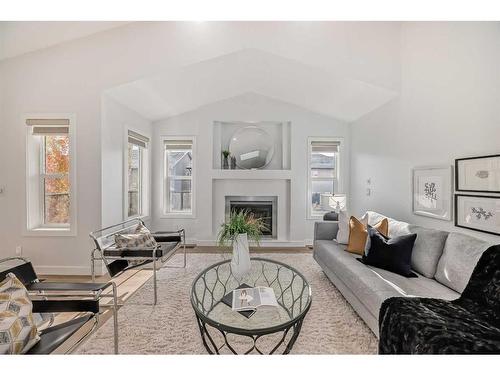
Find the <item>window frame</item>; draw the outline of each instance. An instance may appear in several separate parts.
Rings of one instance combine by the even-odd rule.
[[[306,204],[306,219],[311,220],[316,220],[323,217],[324,213],[314,214],[311,205],[312,197],[312,181],[330,180],[333,178],[327,177],[312,178],[311,174],[312,150],[312,142],[332,142],[338,143],[338,151],[336,161],[336,175],[333,179],[337,181],[337,191],[333,194],[344,194],[344,169],[343,171],[344,163],[344,138],[331,136],[322,136],[320,137],[308,137],[307,142],[307,171]]]
[[[25,203],[25,223],[23,232],[23,236],[77,236],[77,173],[76,169],[77,165],[76,158],[77,152],[76,143],[76,115],[67,113],[48,113],[43,114],[35,113],[28,113],[21,117],[23,125],[26,129],[25,156],[25,194],[26,198]],[[54,223],[50,224],[45,223],[45,187],[44,182],[47,175],[54,176],[60,174],[45,174],[45,138],[42,143],[32,133],[32,127],[25,125],[27,121],[33,119],[42,120],[63,119],[69,121],[68,129],[69,145],[69,167],[68,176],[70,185],[69,189],[70,211],[69,224]],[[62,176],[67,175],[63,172]]]
[[[39,180],[39,190],[40,217],[41,215],[39,228],[44,228],[48,229],[53,228],[58,228],[67,229],[71,227],[71,223],[66,224],[60,223],[46,223],[46,199],[45,183],[47,178],[60,178],[66,176],[70,177],[70,170],[66,173],[46,173],[46,136],[42,136],[44,137],[43,141],[40,146],[40,154],[39,159],[40,163]],[[67,192],[70,196],[70,213],[71,211],[71,181],[70,184],[70,191]],[[71,154],[71,138],[70,141],[70,150],[69,154]]]
[[[161,202],[162,218],[177,218],[196,219],[196,177],[197,169],[196,140],[196,136],[187,135],[185,136],[160,136],[162,152],[162,185]],[[165,143],[168,141],[190,141],[191,143],[192,165],[191,176],[178,176],[174,178],[177,180],[191,180],[191,212],[183,212],[169,211],[170,201],[169,196],[170,176],[168,176],[168,166],[166,154],[167,151]]]
[[[151,178],[150,169],[151,171],[150,162],[151,154],[150,149],[151,145],[151,141],[149,137],[144,135],[142,131],[129,127],[125,126],[124,138],[123,167],[123,219],[126,220],[134,218],[140,218],[147,221],[150,217],[151,207],[150,177]],[[128,148],[130,143],[129,140],[130,132],[134,133],[148,140],[147,147],[138,146],[140,151],[139,156],[140,167],[139,170],[139,179],[140,185],[138,189],[139,203],[139,214],[128,216],[129,200],[128,196],[129,192],[128,165]]]

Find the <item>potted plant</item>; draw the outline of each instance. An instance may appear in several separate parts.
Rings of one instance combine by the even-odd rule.
[[[230,155],[230,151],[228,150],[224,150],[222,151],[223,161],[223,169],[229,169],[229,165],[228,158]]]
[[[233,210],[230,215],[229,221],[222,224],[217,237],[217,244],[220,246],[226,246],[231,243],[233,249],[233,253],[231,263],[231,270],[234,277],[241,283],[242,278],[250,271],[250,258],[248,240],[249,239],[259,245],[262,232],[266,227],[263,218],[258,218],[246,210],[237,211]]]

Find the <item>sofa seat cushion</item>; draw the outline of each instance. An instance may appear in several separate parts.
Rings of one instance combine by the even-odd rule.
[[[383,301],[388,298],[398,296],[419,296],[440,298],[447,299],[453,299],[458,298],[459,294],[440,284],[435,280],[426,278],[422,276],[409,279],[391,272],[373,267],[367,266],[357,260],[358,256],[345,251],[345,246],[339,244],[334,241],[321,240],[315,242],[314,251],[315,258],[325,267],[332,271],[352,292],[361,301],[374,317],[378,317],[380,307]]]
[[[443,252],[438,264],[435,279],[441,283],[460,293],[463,292],[478,261],[484,251],[492,245],[485,241],[460,233],[450,233],[447,238]]]
[[[435,354],[500,353],[500,329],[479,318],[469,311],[454,303],[437,299],[419,298],[391,298],[384,302],[380,312],[380,331],[379,354]]]
[[[385,283],[391,286],[396,293],[394,296],[405,297],[417,297],[438,298],[451,301],[460,297],[460,294],[449,288],[441,284],[434,279],[427,278],[421,274],[416,278],[408,278],[383,269],[373,267],[369,267],[372,273],[376,275]]]

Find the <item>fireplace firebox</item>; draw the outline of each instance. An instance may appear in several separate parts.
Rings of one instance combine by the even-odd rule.
[[[277,196],[225,196],[225,214],[226,220],[228,220],[231,212],[236,211],[241,211],[245,210],[251,213],[256,217],[263,218],[267,228],[262,234],[262,238],[277,239]]]

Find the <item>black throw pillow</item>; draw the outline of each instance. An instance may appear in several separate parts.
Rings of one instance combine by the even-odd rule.
[[[419,277],[411,271],[411,258],[413,247],[418,234],[412,234],[404,235],[392,238],[385,236],[372,227],[367,228],[370,241],[370,246],[360,260],[364,264],[387,270],[406,277]]]

